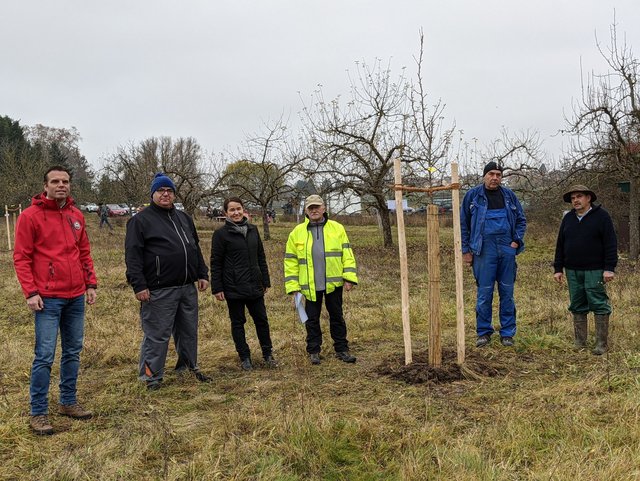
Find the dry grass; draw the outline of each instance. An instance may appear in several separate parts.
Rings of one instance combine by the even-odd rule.
[[[266,243],[274,287],[266,298],[280,369],[259,368],[249,374],[240,370],[230,336],[226,307],[207,294],[201,296],[200,366],[215,378],[213,384],[200,385],[191,377],[168,375],[163,389],[150,393],[135,379],[140,333],[137,303],[124,281],[122,225],[112,235],[89,226],[100,283],[98,304],[88,312],[79,391],[80,400],[97,414],[91,422],[78,422],[52,415],[58,434],[45,438],[34,437],[28,429],[28,380],[33,347],[32,319],[22,299],[7,250],[0,252],[0,287],[3,293],[0,326],[4,340],[0,354],[0,479],[95,480],[169,479],[295,480],[302,479],[357,480],[453,479],[460,480],[537,480],[541,479],[628,480],[640,478],[639,416],[640,324],[638,297],[640,276],[623,260],[618,279],[610,290],[615,309],[612,319],[612,353],[601,358],[572,350],[566,291],[551,281],[552,234],[533,228],[528,237],[528,249],[519,259],[519,278],[516,290],[519,324],[516,349],[508,350],[495,344],[479,352],[472,347],[474,285],[469,272],[464,273],[469,361],[496,367],[497,376],[478,375],[447,384],[410,384],[379,374],[381,363],[401,365],[402,348],[397,251],[381,249],[376,226],[349,226],[360,268],[361,286],[346,296],[345,309],[352,349],[359,362],[348,366],[332,358],[330,340],[325,346],[326,361],[318,367],[308,365],[304,348],[304,332],[282,290],[281,262],[286,236],[292,224],[272,225],[273,240]],[[424,228],[411,226],[409,236],[414,352],[423,353],[427,343],[426,256]],[[454,349],[455,300],[450,229],[442,231],[443,255],[442,280],[443,346]],[[208,259],[212,224],[199,221],[204,253]],[[56,407],[58,366],[52,376],[51,405]],[[252,328],[248,325],[250,343],[255,353],[259,351]],[[168,367],[176,360],[171,351]]]

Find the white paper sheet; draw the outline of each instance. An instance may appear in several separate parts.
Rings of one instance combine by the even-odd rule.
[[[297,310],[300,322],[304,324],[308,319],[305,309],[304,304],[304,296],[299,292],[294,293],[295,306],[296,310]]]

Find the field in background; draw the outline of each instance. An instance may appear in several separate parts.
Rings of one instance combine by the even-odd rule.
[[[283,290],[281,264],[286,236],[294,224],[272,223],[272,239],[266,245],[273,286],[266,296],[275,349],[281,367],[271,371],[262,365],[252,323],[246,325],[257,369],[249,373],[241,372],[230,335],[226,306],[207,293],[201,295],[199,365],[215,382],[201,385],[191,376],[177,377],[169,371],[163,389],[148,393],[136,377],[140,332],[137,303],[124,278],[122,224],[112,233],[98,230],[96,216],[87,216],[100,285],[98,304],[88,311],[79,387],[80,401],[97,415],[89,422],[73,421],[53,414],[51,420],[61,432],[51,437],[35,437],[28,428],[28,384],[33,345],[33,322],[16,281],[4,230],[0,230],[0,287],[2,291],[0,325],[4,341],[0,350],[0,479],[95,480],[135,479],[392,480],[452,479],[464,480],[581,479],[631,480],[640,478],[640,306],[640,275],[622,259],[616,281],[609,287],[614,309],[611,325],[612,353],[600,358],[572,349],[566,290],[553,283],[551,264],[556,225],[529,229],[526,251],[520,256],[516,294],[519,328],[515,350],[503,348],[494,340],[490,347],[479,351],[474,348],[474,283],[469,271],[465,272],[468,359],[494,369],[451,383],[409,384],[389,374],[402,367],[403,354],[397,249],[382,249],[377,226],[351,225],[348,229],[358,262],[361,284],[345,297],[345,311],[355,366],[333,359],[330,338],[325,331],[324,363],[313,367],[306,360],[303,331]],[[427,341],[426,231],[421,225],[408,230],[413,348],[417,359],[424,357]],[[443,348],[455,350],[455,301],[451,229],[442,230]],[[203,250],[208,261],[213,224],[204,219],[198,221]],[[58,365],[52,373],[51,412],[56,413]],[[176,362],[171,349],[167,367]]]

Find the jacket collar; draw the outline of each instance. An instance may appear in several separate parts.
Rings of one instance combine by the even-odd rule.
[[[601,208],[601,205],[599,204],[596,205],[592,204],[589,210],[579,218],[583,218],[589,214],[593,213]],[[576,211],[572,208],[570,212],[574,214],[577,218],[578,215]]]
[[[51,210],[60,210],[56,200],[47,198],[46,195],[46,191],[36,195],[32,199],[32,205],[39,206],[46,209]],[[74,200],[72,197],[68,196],[62,208],[67,208],[74,205]]]
[[[484,184],[485,183],[481,184],[480,185],[480,189],[481,193],[485,198],[486,196],[486,191],[488,190]],[[499,185],[497,190],[503,192],[504,195],[504,189],[502,185]]]
[[[317,223],[312,223],[306,213],[304,223],[305,224],[307,228],[318,225],[326,225],[329,219],[328,214],[325,212],[323,215],[323,220]]]
[[[149,208],[152,208],[155,212],[162,213],[172,213],[176,211],[175,206],[173,206],[169,209],[165,209],[157,205],[152,201],[149,206]]]

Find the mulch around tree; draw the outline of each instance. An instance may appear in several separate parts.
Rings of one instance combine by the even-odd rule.
[[[475,350],[467,351],[463,367],[457,364],[457,353],[453,350],[443,350],[441,367],[436,368],[428,365],[428,351],[413,352],[413,362],[405,366],[404,354],[390,356],[376,367],[375,372],[381,376],[386,376],[410,384],[444,384],[464,380],[469,380],[505,376],[509,371],[509,360],[499,356],[494,357],[484,355]]]

